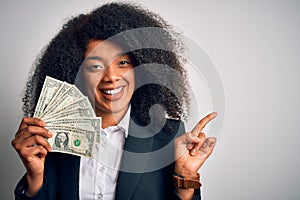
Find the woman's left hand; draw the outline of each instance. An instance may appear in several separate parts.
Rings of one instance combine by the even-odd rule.
[[[200,168],[211,154],[214,148],[216,142],[216,138],[212,137],[206,137],[202,130],[211,120],[217,116],[217,113],[214,112],[201,119],[192,131],[188,132],[181,136],[175,139],[175,154],[176,158],[175,165],[175,173],[186,177],[187,178],[195,176]]]

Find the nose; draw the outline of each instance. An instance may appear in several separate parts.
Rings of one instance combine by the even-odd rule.
[[[108,66],[106,68],[103,73],[103,76],[102,81],[105,82],[115,82],[119,80],[120,80],[121,76],[115,62],[112,63]]]

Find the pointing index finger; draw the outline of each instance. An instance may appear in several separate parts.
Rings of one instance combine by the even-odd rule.
[[[209,114],[200,120],[196,125],[192,131],[192,134],[196,136],[198,136],[202,131],[205,126],[213,119],[217,116],[217,113],[215,112],[213,112]]]

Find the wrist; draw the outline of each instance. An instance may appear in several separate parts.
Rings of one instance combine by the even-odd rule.
[[[33,176],[27,173],[26,177],[27,181],[27,184],[28,186],[26,191],[26,195],[30,197],[34,196],[40,189],[42,187],[43,183],[43,174],[33,175]]]
[[[175,187],[177,194],[178,195],[180,199],[185,200],[190,200],[194,199],[195,190],[191,188],[186,189],[178,188]]]
[[[185,168],[186,167],[178,166],[175,165],[174,174],[176,174],[184,177],[189,179],[193,179],[196,178],[198,173],[197,172],[197,171],[190,170]]]
[[[201,184],[199,180],[200,178],[200,174],[198,173],[194,173],[188,172],[190,173],[184,173],[189,175],[189,178],[186,177],[175,172],[173,178],[173,182],[176,190],[181,199],[186,199],[184,200],[193,199],[195,189],[199,189],[201,186]]]

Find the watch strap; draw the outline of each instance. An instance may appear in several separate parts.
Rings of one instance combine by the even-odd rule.
[[[184,189],[188,188],[199,189],[202,185],[199,180],[200,179],[200,175],[198,172],[195,177],[190,178],[186,178],[183,176],[176,174],[174,174],[173,178],[173,182],[176,187],[180,188],[184,188]]]

